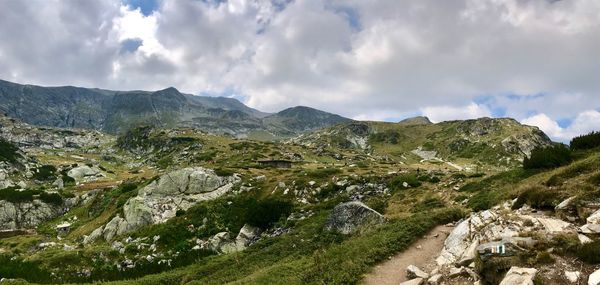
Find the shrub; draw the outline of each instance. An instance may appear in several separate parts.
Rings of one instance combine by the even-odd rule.
[[[323,169],[319,169],[312,171],[307,172],[307,177],[313,179],[323,179],[328,178],[334,175],[339,174],[343,171],[337,168],[325,168]]]
[[[214,169],[215,174],[219,176],[231,176],[236,173],[233,170],[225,168],[216,168],[218,169]]]
[[[25,190],[21,191],[16,189],[16,187],[11,187],[0,190],[0,200],[4,200],[13,203],[20,203],[29,202],[33,201],[33,196],[41,193],[39,192],[41,191],[33,190]]]
[[[261,200],[251,204],[247,214],[247,221],[250,225],[264,229],[271,227],[274,224],[282,217],[290,214],[292,209],[292,204],[287,201],[269,198],[270,199]]]
[[[517,209],[521,208],[525,203],[536,209],[540,209],[551,210],[561,201],[561,195],[557,195],[557,193],[547,189],[539,186],[530,188],[521,193],[518,197],[512,208]]]
[[[576,255],[579,259],[587,263],[592,264],[600,264],[600,240],[597,240],[590,243],[585,244],[583,245],[577,250]]]
[[[42,181],[51,181],[55,179],[56,179],[55,174],[57,170],[53,165],[44,165],[40,167],[39,167],[35,173],[34,172],[33,177],[35,180]]]
[[[499,203],[502,199],[500,193],[493,191],[480,191],[468,200],[467,206],[475,211],[480,211],[489,209]]]
[[[554,168],[568,164],[572,161],[571,153],[570,149],[560,143],[559,145],[557,145],[541,148],[537,148],[533,150],[530,156],[525,158],[523,162],[523,169],[545,169]]]
[[[56,193],[51,193],[43,192],[41,193],[40,194],[40,200],[41,200],[46,203],[51,204],[58,205],[62,205],[63,203],[63,198],[60,194]]]
[[[413,206],[413,212],[418,212],[427,211],[438,208],[442,208],[446,206],[445,205],[444,202],[440,199],[436,197],[429,197]]]
[[[407,174],[402,174],[395,177],[390,180],[388,184],[391,189],[398,189],[407,188],[403,185],[405,181],[407,185],[411,187],[417,187],[421,186],[421,183],[414,174],[410,174],[406,173]]]
[[[578,136],[573,138],[570,143],[570,148],[573,150],[591,149],[600,146],[600,132],[591,132],[591,133],[584,135]]]
[[[18,153],[18,147],[11,143],[5,140],[0,138],[0,161],[2,161],[10,163],[17,163],[20,156]]]
[[[397,144],[399,141],[401,137],[399,132],[391,130],[387,130],[382,132],[373,134],[369,137],[372,142],[384,143]]]

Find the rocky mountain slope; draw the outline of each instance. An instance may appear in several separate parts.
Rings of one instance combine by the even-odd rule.
[[[77,128],[99,130],[110,133],[120,133],[138,125],[149,125],[167,128],[181,126],[191,127],[220,134],[227,134],[243,137],[257,133],[268,133],[270,137],[289,136],[349,120],[339,116],[305,107],[291,108],[276,114],[269,114],[250,108],[233,98],[198,96],[181,93],[173,87],[153,92],[141,91],[114,91],[67,86],[61,87],[46,87],[18,84],[0,80],[0,112],[8,116],[33,125],[67,128]]]
[[[385,156],[389,159],[401,163],[406,163],[416,159],[438,163],[452,162],[451,167],[458,168],[468,167],[473,169],[480,165],[487,165],[508,166],[518,164],[536,147],[547,146],[551,144],[551,140],[541,131],[535,127],[523,125],[513,119],[500,119],[482,118],[473,120],[457,121],[450,121],[433,124],[425,117],[417,117],[397,123],[373,122],[351,122],[298,136],[289,141],[308,147],[319,149],[326,152],[330,149],[358,149],[370,154]]]

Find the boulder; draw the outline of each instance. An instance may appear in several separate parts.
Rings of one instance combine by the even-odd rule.
[[[240,178],[234,175],[223,177],[216,175],[213,170],[196,167],[194,168],[186,168],[167,173],[138,191],[138,195],[129,199],[123,207],[123,217],[117,216],[104,227],[103,235],[106,240],[110,240],[115,236],[136,230],[147,225],[162,223],[176,216],[177,210],[186,210],[199,202],[214,199],[223,195],[230,191],[236,183],[240,183]]]
[[[563,210],[567,208],[576,197],[577,196],[573,196],[566,199],[560,203],[555,207],[555,210]]]
[[[590,215],[586,220],[588,224],[600,224],[600,209]]]
[[[600,285],[600,269],[598,270],[597,270],[591,274],[590,275],[588,279],[588,285]]]
[[[103,227],[100,227],[90,233],[90,235],[84,237],[83,243],[86,244],[92,243],[93,242],[101,236],[102,236],[103,231]]]
[[[533,268],[529,268],[511,267],[504,278],[499,285],[534,285],[533,281],[537,273],[537,269]]]
[[[565,271],[564,273],[565,277],[569,282],[574,283],[578,283],[581,276],[581,272],[577,271]]]
[[[237,236],[235,241],[237,246],[241,248],[245,248],[258,240],[260,236],[261,231],[262,232],[260,228],[254,227],[247,224],[245,224],[240,230],[240,231]]]
[[[440,285],[442,281],[443,277],[443,275],[438,273],[431,276],[427,281],[429,285]]]
[[[84,181],[86,178],[95,177],[102,174],[100,169],[96,167],[92,167],[85,165],[82,166],[79,166],[72,169],[67,172],[68,176],[74,179],[78,182]]]
[[[352,202],[342,203],[334,207],[326,222],[325,229],[330,230],[337,231],[343,234],[349,234],[355,232],[360,227],[366,225],[380,224],[384,222],[385,218],[381,214],[362,203],[363,202],[353,201]]]
[[[429,278],[429,274],[421,270],[421,269],[414,265],[409,265],[406,270],[406,274],[407,278],[411,279],[418,278],[427,279]]]

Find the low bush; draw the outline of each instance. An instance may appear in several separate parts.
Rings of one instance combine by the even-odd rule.
[[[33,179],[40,181],[52,181],[56,179],[55,172],[56,174],[57,168],[52,165],[44,165],[38,168],[37,168],[33,175]]]
[[[224,168],[218,168],[214,169],[215,174],[219,176],[231,176],[236,173],[232,169]]]
[[[525,203],[535,209],[549,210],[553,210],[557,204],[561,202],[563,197],[560,194],[541,186],[535,186],[525,190],[518,196],[516,201],[511,208],[517,209],[521,208]]]
[[[557,145],[541,148],[535,148],[531,153],[530,157],[526,157],[523,162],[523,169],[547,169],[554,168],[566,165],[572,161],[571,152],[569,148],[561,144]]]
[[[18,160],[21,156],[18,153],[18,147],[11,143],[5,140],[0,138],[0,161],[8,162],[13,164],[18,162]]]
[[[438,208],[442,208],[445,207],[445,203],[439,198],[435,197],[429,197],[418,203],[414,205],[412,211],[415,212],[420,212],[427,211]]]
[[[582,245],[580,247],[576,252],[576,256],[581,260],[587,263],[592,264],[600,264],[600,240],[596,240],[596,241]]]
[[[63,198],[60,194],[56,193],[52,193],[42,192],[39,197],[41,201],[45,202],[45,203],[57,205],[62,205],[63,203]]]
[[[307,178],[314,179],[325,179],[338,174],[342,173],[342,171],[338,168],[322,168],[324,169],[319,169],[307,172]]]
[[[403,185],[407,185],[410,187],[418,187],[422,185],[418,178],[417,178],[415,174],[407,173],[403,174],[401,174],[392,178],[388,183],[389,187],[394,190],[406,188],[408,188]]]
[[[570,148],[573,150],[579,150],[596,148],[596,147],[600,146],[600,132],[592,132],[588,134],[575,137],[570,141]]]

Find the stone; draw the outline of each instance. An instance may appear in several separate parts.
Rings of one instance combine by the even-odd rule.
[[[78,182],[84,181],[86,177],[87,178],[91,177],[95,177],[101,173],[100,169],[96,167],[92,167],[86,165],[80,166],[79,166],[72,169],[67,172],[68,176],[74,179]]]
[[[586,224],[581,227],[580,226],[580,231],[585,234],[595,234],[600,233],[600,224]]]
[[[600,209],[590,215],[586,220],[588,224],[600,224]]]
[[[572,224],[558,219],[550,218],[537,218],[537,221],[543,225],[546,230],[547,231],[551,233],[558,233],[566,231],[571,229],[574,230],[574,228]]]
[[[93,242],[102,235],[103,231],[103,227],[100,227],[91,232],[90,235],[84,237],[83,244],[88,244]]]
[[[538,270],[534,268],[522,268],[513,266],[506,274],[503,280],[501,281],[500,285],[534,285],[533,281],[536,275]]]
[[[600,285],[600,269],[598,270],[597,270],[591,274],[590,275],[588,279],[588,285]]]
[[[442,281],[443,277],[443,275],[438,273],[431,276],[427,281],[429,285],[440,285]]]
[[[591,243],[593,240],[586,236],[587,235],[582,234],[578,234],[578,238],[580,242],[580,244],[584,244]]]
[[[423,284],[425,280],[422,278],[416,278],[411,280],[405,281],[400,283],[400,285],[419,285]]]
[[[411,279],[418,278],[428,279],[429,278],[429,274],[421,270],[421,269],[414,265],[409,265],[406,270],[406,274],[407,278]]]
[[[567,280],[572,283],[578,283],[579,280],[581,276],[581,272],[577,271],[564,271],[564,274]]]
[[[567,208],[570,204],[576,197],[577,196],[573,196],[566,199],[560,203],[555,207],[555,210],[563,210]]]
[[[349,234],[355,232],[360,226],[379,224],[385,222],[385,218],[381,214],[358,201],[351,201],[353,202],[341,203],[334,207],[326,222],[325,229],[339,232],[343,234]]]
[[[235,241],[239,248],[244,248],[250,245],[256,241],[257,241],[260,236],[261,231],[262,232],[260,228],[255,227],[248,225],[250,224],[245,224],[240,230],[240,231],[237,236]]]

